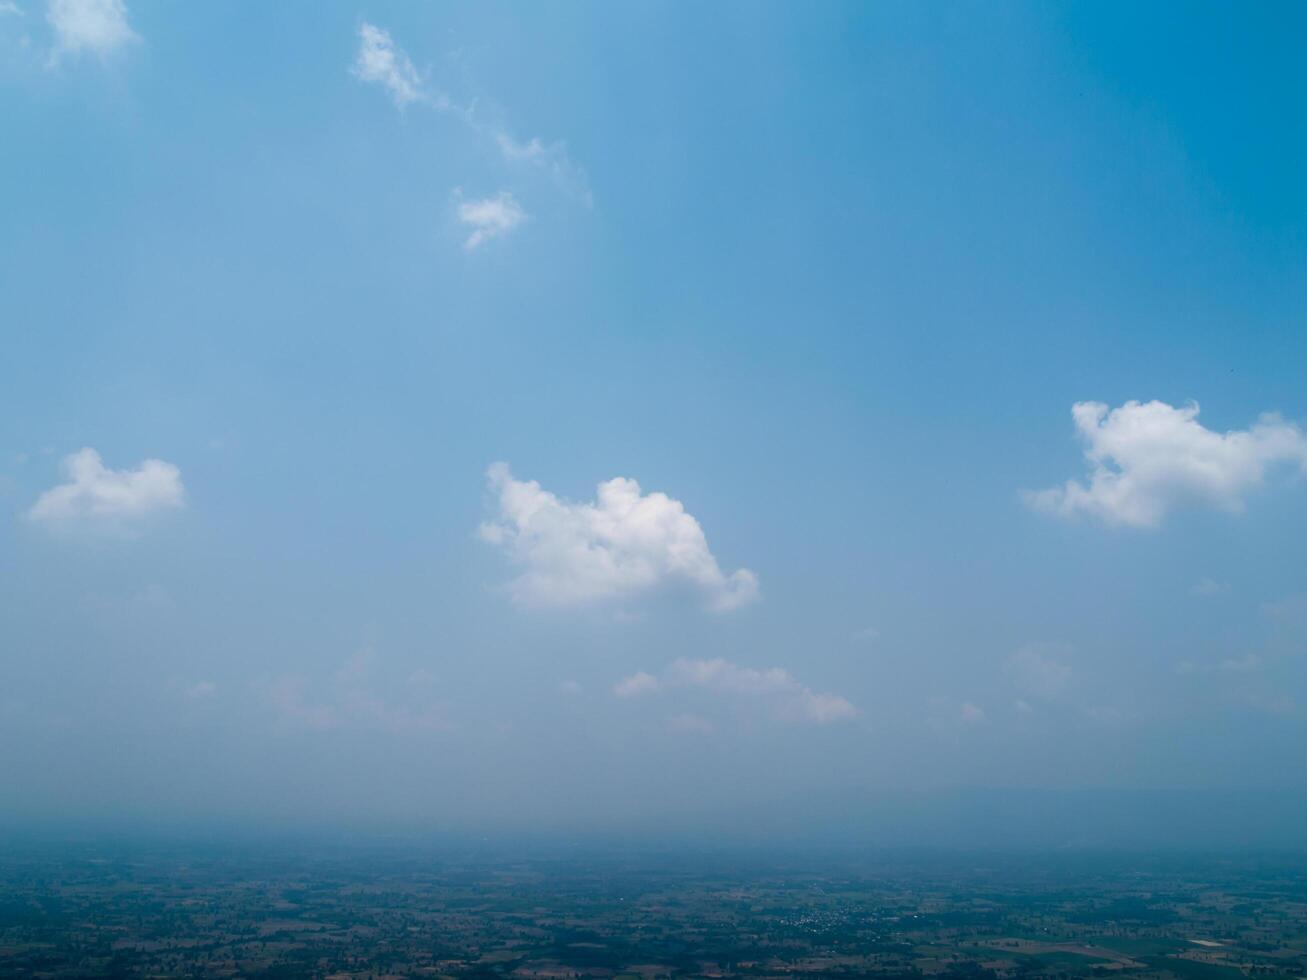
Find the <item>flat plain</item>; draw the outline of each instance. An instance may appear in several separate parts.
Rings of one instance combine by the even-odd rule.
[[[1067,854],[1051,855],[846,851],[764,857],[753,852],[414,845],[167,845],[83,843],[16,847],[0,852],[0,975],[7,977],[446,977],[457,978],[876,977],[950,978],[1123,977],[1192,980],[1307,976],[1307,861],[1300,857]]]

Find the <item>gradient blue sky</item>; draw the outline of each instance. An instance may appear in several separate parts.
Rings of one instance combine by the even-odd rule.
[[[939,793],[1259,793],[1302,799],[1307,725],[1307,405],[1307,66],[1301,56],[1307,9],[1287,4],[227,4],[17,0],[0,8],[0,784],[0,818],[121,818],[556,830],[822,828],[857,834],[892,801]],[[176,468],[109,499],[49,494],[80,449],[98,451],[111,485],[153,458]],[[657,529],[596,531],[595,486],[619,476],[638,481]],[[515,525],[486,469],[502,460],[530,501],[555,500],[549,525]],[[1027,493],[1089,482],[1097,444],[1108,484],[1085,499]],[[1078,434],[1071,406],[1085,401],[1121,412]],[[717,610],[738,568],[756,575],[757,591]],[[359,67],[367,27],[392,75]]]

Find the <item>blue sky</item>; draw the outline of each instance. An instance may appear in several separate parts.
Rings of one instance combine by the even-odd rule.
[[[1304,82],[1297,6],[1041,4],[220,5],[20,0],[0,6],[0,326],[0,779],[17,790],[0,817],[316,821],[430,828],[660,829],[724,833],[765,811],[786,827],[863,834],[893,801],[940,793],[1264,793],[1301,798],[1307,717],[1307,444]]]

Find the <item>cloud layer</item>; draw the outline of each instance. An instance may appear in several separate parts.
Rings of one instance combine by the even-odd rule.
[[[1288,464],[1307,474],[1307,439],[1298,427],[1273,414],[1265,414],[1249,429],[1218,433],[1204,427],[1196,420],[1200,410],[1196,402],[1178,408],[1159,401],[1130,401],[1115,410],[1099,402],[1078,402],[1071,409],[1077,430],[1086,444],[1085,455],[1090,467],[1088,484],[1070,480],[1063,486],[1024,494],[1029,505],[1062,518],[1085,514],[1111,525],[1156,527],[1174,507],[1189,503],[1205,504],[1233,512],[1242,511],[1246,496],[1263,483],[1268,469],[1278,464]]]
[[[778,716],[785,720],[806,722],[822,725],[850,719],[856,715],[856,709],[846,698],[835,694],[814,692],[796,679],[787,671],[778,667],[759,669],[741,666],[721,658],[705,659],[679,659],[675,660],[659,678],[642,671],[623,679],[614,686],[614,694],[623,698],[660,694],[677,689],[701,689],[725,695],[762,700],[770,704]]]
[[[569,503],[542,489],[537,482],[515,480],[506,463],[489,467],[488,484],[497,501],[498,517],[480,527],[481,538],[502,549],[523,572],[509,584],[514,599],[525,605],[568,606],[634,597],[670,584],[687,583],[701,594],[708,608],[721,612],[737,609],[758,598],[758,581],[753,572],[742,568],[726,576],[709,550],[701,525],[679,502],[662,493],[643,494],[637,481],[620,477],[599,484],[595,503]]]
[[[113,470],[105,467],[98,452],[89,447],[65,457],[63,464],[70,481],[45,491],[27,513],[31,520],[48,523],[62,523],[82,520],[105,521],[140,519],[154,512],[179,508],[184,505],[184,490],[178,466],[156,459],[147,459],[135,469]]]

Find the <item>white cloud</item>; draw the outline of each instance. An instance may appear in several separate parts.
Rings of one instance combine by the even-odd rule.
[[[379,85],[389,92],[397,107],[401,109],[412,103],[423,104],[437,112],[457,118],[477,137],[492,144],[506,163],[513,166],[535,168],[547,174],[564,193],[588,207],[594,206],[587,173],[570,158],[566,143],[562,140],[545,141],[537,137],[519,141],[502,123],[487,121],[475,103],[461,104],[449,95],[428,85],[405,52],[397,46],[386,30],[366,22],[359,29],[360,45],[350,72],[362,81]]]
[[[514,599],[523,605],[568,606],[632,597],[671,583],[687,583],[701,593],[710,610],[732,611],[758,599],[757,577],[745,568],[726,576],[709,550],[702,528],[679,502],[659,492],[644,494],[636,481],[620,477],[599,484],[596,503],[569,503],[542,489],[537,482],[515,480],[506,463],[489,467],[487,483],[497,498],[499,516],[480,527],[482,539],[499,547],[524,571],[509,584]]]
[[[1211,597],[1230,592],[1230,584],[1218,582],[1210,577],[1204,577],[1191,588],[1191,593],[1197,596],[1206,597]]]
[[[657,693],[661,690],[657,678],[645,672],[637,672],[637,673],[621,680],[614,685],[614,694],[621,698],[628,698],[646,694]]]
[[[48,0],[47,18],[56,34],[56,57],[61,53],[77,54],[88,51],[102,57],[127,44],[140,39],[128,24],[126,7],[121,0]]]
[[[676,690],[696,688],[733,696],[763,700],[772,706],[778,716],[785,720],[809,722],[822,725],[849,719],[856,715],[856,709],[847,699],[835,694],[814,692],[781,668],[756,669],[737,665],[722,658],[704,659],[680,659],[673,662],[659,678],[642,671],[620,681],[613,690],[620,697],[630,697],[639,694],[658,694]]]
[[[472,231],[464,244],[465,250],[472,251],[492,239],[508,233],[526,219],[527,215],[510,192],[504,191],[493,197],[476,200],[462,200],[460,192],[456,190],[457,211],[460,222],[471,227]]]
[[[1005,671],[1019,692],[1027,696],[1045,700],[1053,699],[1063,692],[1071,681],[1072,667],[1054,658],[1069,653],[1069,647],[1053,644],[1027,644],[1014,653],[1006,662]]]
[[[578,696],[583,693],[583,688],[581,684],[575,680],[566,680],[559,684],[559,692],[564,695],[571,697]]]
[[[0,16],[23,16],[23,10],[12,0],[0,0]]]
[[[478,129],[491,137],[506,161],[539,167],[551,175],[557,185],[573,198],[578,199],[587,207],[592,207],[594,202],[586,172],[571,160],[565,142],[557,140],[547,144],[537,137],[521,143],[501,127],[484,127],[474,124]]]
[[[199,682],[186,689],[185,696],[188,700],[201,700],[209,698],[216,694],[217,690],[217,686],[214,682],[205,680]]]
[[[89,447],[65,457],[64,466],[70,480],[43,493],[28,512],[29,519],[54,524],[84,520],[110,522],[140,519],[156,511],[181,508],[184,504],[184,491],[178,466],[156,459],[147,459],[135,469],[112,470],[105,467],[98,452]]]
[[[1037,509],[1066,518],[1083,513],[1112,525],[1156,527],[1172,508],[1185,503],[1202,503],[1233,512],[1242,511],[1246,495],[1263,483],[1267,470],[1277,464],[1290,464],[1307,474],[1307,439],[1298,427],[1274,414],[1264,414],[1249,429],[1218,433],[1204,427],[1196,420],[1200,410],[1196,402],[1179,408],[1157,401],[1145,403],[1130,401],[1115,410],[1099,402],[1079,402],[1071,409],[1076,427],[1086,444],[1085,455],[1090,467],[1089,484],[1069,480],[1063,487],[1025,493],[1026,500]]]
[[[412,102],[425,98],[422,78],[406,54],[394,44],[388,32],[365,21],[359,28],[360,44],[351,73],[362,81],[380,85],[389,92],[397,107],[403,108]]]

